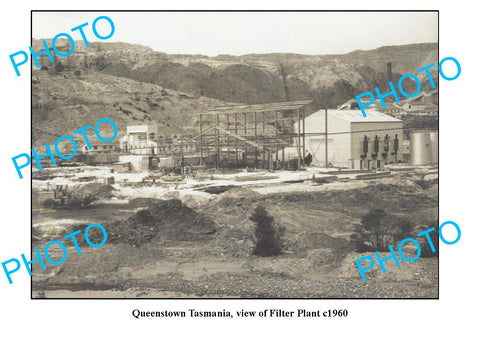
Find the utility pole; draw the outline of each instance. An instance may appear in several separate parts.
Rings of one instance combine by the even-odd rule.
[[[297,170],[300,170],[302,162],[301,157],[302,157],[301,152],[301,124],[300,115],[300,111],[297,107],[296,111],[297,111],[298,130],[297,148]]]
[[[321,105],[320,103],[320,105],[325,111],[325,134],[324,132],[325,138],[325,168],[328,168],[328,109],[325,105]]]
[[[326,106],[325,109],[325,167],[328,168],[328,114]]]

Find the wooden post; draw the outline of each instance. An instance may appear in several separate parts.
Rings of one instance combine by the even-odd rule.
[[[229,119],[230,115],[228,114],[226,115],[227,121],[227,127],[225,135],[227,150],[227,154],[226,161],[227,167],[228,167],[230,155],[229,144],[229,134],[228,134],[230,131],[230,123]]]
[[[275,111],[275,171],[278,167],[278,111]]]
[[[262,130],[263,144],[264,144],[262,152],[262,168],[267,168],[265,162],[265,139],[266,141],[265,127],[266,123],[265,122],[265,112],[262,112]]]
[[[255,112],[254,115],[254,140],[256,144],[257,142],[257,112]],[[254,148],[255,152],[255,169],[257,168],[258,154],[258,148],[256,147]]]
[[[204,115],[200,114],[200,149],[200,166],[202,167],[204,166],[203,153],[203,133],[202,116]]]
[[[238,168],[238,145],[237,138],[234,139],[235,149],[235,167]],[[236,112],[235,115],[235,134],[238,135],[238,116]]]
[[[301,167],[302,162],[301,159],[301,132],[300,128],[301,128],[300,114],[300,110],[298,108],[296,109],[297,113],[298,131],[297,138],[298,136],[297,147],[297,159],[298,157],[297,164],[297,169],[298,171]]]
[[[220,169],[219,168],[220,156],[219,151],[220,153],[219,138],[219,128],[218,130],[219,124],[219,114],[216,114],[216,127],[217,125],[216,131],[216,135],[215,133],[216,139],[216,170]]]
[[[284,117],[284,113],[282,110],[282,140],[285,140],[285,130]],[[285,147],[283,147],[282,150],[282,169],[285,170]]]
[[[325,108],[325,168],[328,168],[328,117],[327,119],[328,115],[327,108]]]
[[[262,112],[262,129],[264,137],[265,135],[265,129],[266,125],[265,118],[265,112]]]
[[[180,170],[183,175],[185,173],[184,164],[184,158],[183,141],[183,135],[180,135],[180,164],[181,170]]]
[[[243,113],[244,119],[244,137],[248,136],[247,135],[247,120],[246,113]],[[245,146],[245,167],[249,166],[248,165],[248,148],[246,144]]]
[[[305,167],[306,164],[305,163],[306,152],[305,137],[305,114],[303,108],[302,111],[302,128],[303,132],[302,136],[303,150],[303,157],[302,159]]]

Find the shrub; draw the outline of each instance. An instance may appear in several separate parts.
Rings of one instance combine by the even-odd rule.
[[[253,253],[254,255],[263,256],[272,256],[280,254],[284,246],[283,237],[285,229],[283,228],[275,228],[274,219],[266,210],[263,206],[257,206],[254,211],[254,212],[250,218],[256,225],[255,231],[256,243]]]
[[[59,73],[64,71],[65,67],[64,66],[61,62],[59,62],[55,64],[55,71]]]
[[[389,251],[388,245],[395,246],[397,243],[405,238],[412,236],[413,225],[409,220],[391,215],[380,209],[373,209],[361,218],[361,224],[355,226],[355,233],[351,235],[351,239],[355,244],[358,252],[375,251]]]
[[[432,183],[428,181],[426,181],[422,179],[423,180],[418,180],[414,182],[423,189],[425,190],[426,189],[430,188]]]
[[[81,74],[82,73],[78,70],[77,69],[74,73],[75,76],[80,76]]]
[[[64,206],[67,208],[72,208],[76,209],[85,207],[89,205],[93,202],[100,199],[110,198],[112,195],[112,191],[115,189],[109,185],[105,185],[97,183],[90,183],[75,187],[69,189],[68,194],[68,203]]]
[[[55,200],[51,199],[47,199],[41,204],[45,207],[48,208],[56,208],[57,206],[57,202]]]
[[[65,207],[68,208],[78,209],[83,207],[93,202],[93,199],[91,199],[85,200],[78,197],[70,197]]]
[[[420,243],[421,249],[421,257],[439,257],[439,240],[438,225],[439,227],[438,221],[433,221],[428,225],[427,229],[434,228],[435,228],[435,230],[429,233],[430,238],[434,247],[436,251],[434,253],[428,241],[424,235],[425,239]]]
[[[431,180],[425,180],[423,179],[415,181],[415,183],[421,187],[421,188],[425,190],[425,189],[429,189],[432,185],[438,184],[438,178]]]

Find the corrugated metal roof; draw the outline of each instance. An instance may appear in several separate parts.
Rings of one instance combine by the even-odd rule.
[[[280,102],[276,103],[254,104],[229,104],[216,106],[211,108],[208,112],[202,114],[218,114],[247,113],[259,112],[280,111],[298,109],[307,105],[311,103],[311,100],[306,100],[304,101]]]
[[[365,123],[380,122],[401,122],[401,120],[395,118],[383,113],[374,110],[370,110],[366,109],[365,112],[368,117],[363,117],[361,110],[344,110],[328,109],[328,116],[331,117],[333,116],[340,119],[350,122],[360,123],[365,122]],[[324,110],[320,110],[312,114],[313,115],[324,112]]]

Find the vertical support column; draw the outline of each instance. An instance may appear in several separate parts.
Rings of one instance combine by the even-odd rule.
[[[265,162],[265,151],[266,153],[265,146],[266,137],[265,132],[265,112],[262,112],[262,141],[264,145],[263,144],[262,155],[262,168],[267,168]]]
[[[254,115],[254,142],[257,143],[257,112],[255,112]],[[258,156],[258,148],[256,147],[254,148],[255,152],[255,169],[256,169],[258,165],[257,166]]]
[[[247,120],[246,113],[243,113],[244,119],[244,133],[246,137],[247,134]]]
[[[328,111],[326,107],[325,110],[325,168],[328,168]]]
[[[204,166],[203,153],[203,133],[202,114],[200,114],[200,127],[199,125],[200,133],[200,166],[202,167]]]
[[[227,121],[227,127],[225,135],[227,152],[226,162],[227,166],[228,167],[230,156],[230,152],[229,147],[230,147],[229,143],[230,135],[228,134],[230,131],[230,115],[228,114],[226,115]]]
[[[180,135],[180,170],[183,175],[185,172],[184,156],[183,141],[183,135]]]
[[[246,113],[243,113],[244,119],[244,136],[246,139],[247,133],[247,118]],[[248,147],[246,143],[245,145],[245,156],[244,154],[245,160],[245,167],[248,167]]]
[[[238,168],[238,147],[237,142],[238,144],[237,138],[234,139],[235,153],[235,167]],[[235,113],[235,135],[238,135],[238,115],[239,114]]]
[[[172,144],[169,144],[169,149],[170,155],[172,162],[172,168],[175,168],[176,162],[174,158]]]
[[[301,159],[301,124],[300,115],[300,111],[298,108],[296,109],[297,113],[298,132],[297,135],[297,169],[298,171],[301,167],[302,162]]]
[[[275,111],[275,148],[275,171],[278,167],[278,111]]]
[[[285,131],[284,116],[284,112],[283,110],[281,115],[282,123],[282,140],[285,141]],[[285,164],[285,147],[283,147],[282,150],[282,169],[284,170],[286,169]]]
[[[219,128],[218,130],[219,124],[219,115],[217,112],[216,117],[216,135],[215,133],[216,139],[216,170],[220,169],[219,168],[220,157],[219,136]]]
[[[264,136],[265,134],[266,123],[265,118],[265,112],[262,112],[262,130]]]
[[[303,153],[303,157],[302,159],[305,166],[306,149],[305,140],[305,113],[303,109],[301,110],[302,118],[302,128],[303,132],[302,137]]]

